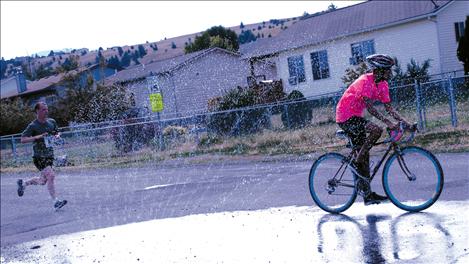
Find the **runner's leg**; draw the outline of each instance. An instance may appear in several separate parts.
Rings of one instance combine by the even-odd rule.
[[[49,192],[51,197],[54,201],[56,200],[55,181],[55,174],[51,166],[47,166],[42,172],[47,181],[47,188]]]

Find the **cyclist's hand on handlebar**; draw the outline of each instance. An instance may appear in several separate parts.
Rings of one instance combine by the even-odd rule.
[[[412,132],[418,131],[418,124],[416,123],[412,123],[414,124],[410,125],[408,129]]]
[[[399,123],[395,124],[392,123],[388,124],[388,131],[396,131],[400,129],[400,125]]]

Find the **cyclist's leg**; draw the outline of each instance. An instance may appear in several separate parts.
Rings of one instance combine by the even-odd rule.
[[[365,152],[361,151],[362,147],[366,140],[366,125],[368,122],[367,120],[361,117],[354,116],[344,122],[338,124],[344,131],[351,140],[355,148],[362,152],[362,155],[367,155],[366,150]],[[363,165],[363,161],[359,163],[355,161],[359,173],[364,176],[365,171],[362,171]]]
[[[356,161],[359,166],[360,171],[364,173],[363,176],[370,177],[369,164],[369,151],[379,139],[383,131],[383,129],[377,125],[370,121],[367,121],[365,128],[366,133],[368,133],[368,136],[366,136],[364,141],[357,156]]]

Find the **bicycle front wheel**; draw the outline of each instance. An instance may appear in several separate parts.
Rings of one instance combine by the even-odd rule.
[[[383,170],[383,185],[386,193],[393,204],[404,210],[412,212],[417,212],[426,209],[436,202],[443,189],[444,179],[443,171],[439,162],[432,153],[422,148],[412,146],[403,148],[400,153],[395,153],[387,160]]]
[[[320,156],[314,163],[311,168],[309,178],[309,187],[312,198],[319,207],[324,210],[331,213],[340,213],[348,209],[352,205],[356,198],[357,194],[355,187],[355,175],[349,168],[345,157],[338,153],[327,153],[327,154]]]

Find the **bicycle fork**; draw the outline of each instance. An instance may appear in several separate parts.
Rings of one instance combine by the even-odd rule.
[[[415,181],[416,179],[416,178],[415,174],[412,173],[407,166],[403,158],[404,155],[400,149],[401,148],[397,148],[396,151],[398,163],[401,169],[404,173],[410,182],[411,181]]]

